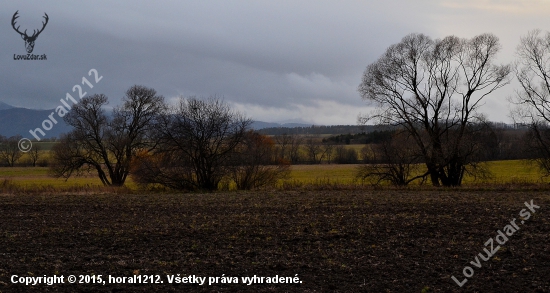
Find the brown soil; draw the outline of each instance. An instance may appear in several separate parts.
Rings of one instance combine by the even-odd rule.
[[[311,191],[158,195],[0,196],[0,292],[7,292],[237,292],[423,292],[546,292],[550,292],[550,196],[542,192],[418,190],[380,190],[376,191]],[[74,284],[25,286],[11,283],[11,276],[50,276],[65,275],[97,275],[122,277],[160,275],[161,284]],[[480,260],[481,269],[470,264],[483,249],[486,241],[509,224],[516,217],[519,228],[489,261]],[[194,284],[169,284],[166,275],[221,277],[238,277],[239,284],[198,285]],[[302,284],[243,284],[241,277],[264,276],[295,277],[296,273]],[[525,208],[524,201],[532,201],[541,208],[521,225],[519,213]],[[461,282],[465,265],[472,267],[474,274],[461,289],[451,278],[452,274]]]

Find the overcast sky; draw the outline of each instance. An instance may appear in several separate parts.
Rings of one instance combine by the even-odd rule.
[[[451,35],[466,38],[488,32],[500,37],[502,48],[498,58],[502,64],[512,62],[520,37],[537,28],[545,31],[550,29],[550,0],[472,0],[450,1],[438,0],[335,1],[282,1],[228,1],[9,1],[0,3],[1,74],[0,100],[14,106],[46,109],[56,107],[67,92],[73,94],[73,86],[81,83],[84,76],[91,80],[87,72],[94,67],[104,78],[92,88],[83,87],[88,94],[103,93],[109,97],[112,105],[116,105],[129,87],[135,84],[151,87],[168,100],[174,100],[179,96],[220,96],[253,119],[271,122],[298,121],[319,124],[355,124],[358,114],[370,111],[356,90],[366,67],[382,55],[386,48],[410,33],[423,33],[435,39]],[[12,15],[18,10],[20,16],[16,24],[29,31],[40,28],[44,11],[49,15],[49,23],[37,39],[33,54],[47,54],[47,61],[15,61],[14,54],[26,54],[24,42],[11,26]],[[512,95],[516,85],[512,84],[488,97],[482,109],[491,120],[509,122],[507,96]]]

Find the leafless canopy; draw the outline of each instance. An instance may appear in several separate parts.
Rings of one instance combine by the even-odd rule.
[[[376,185],[385,182],[395,185],[404,186],[416,180],[420,180],[424,182],[428,173],[421,167],[422,159],[415,144],[408,144],[409,134],[402,131],[396,131],[387,139],[378,144],[373,145],[370,151],[365,154],[364,160],[366,164],[357,167],[356,177],[364,181],[369,181]]]
[[[534,122],[550,122],[550,37],[550,32],[542,35],[539,29],[531,32],[526,36],[522,38],[516,52],[517,58],[515,64],[515,71],[517,79],[521,86],[521,90],[516,92],[516,97],[513,101],[516,105],[520,106],[515,113],[514,117],[519,122],[525,122],[529,123]]]
[[[246,133],[242,142],[234,151],[231,157],[231,163],[229,167],[231,179],[235,182],[237,189],[244,190],[255,189],[268,186],[275,186],[278,180],[289,176],[290,171],[289,169],[290,165],[276,155],[275,142],[270,138],[250,130]]]
[[[412,34],[403,38],[400,43],[390,46],[381,58],[367,67],[358,90],[363,98],[377,105],[377,110],[366,117],[360,117],[360,121],[364,123],[373,119],[376,123],[401,126],[409,132],[412,141],[417,144],[425,162],[433,185],[459,186],[470,159],[460,152],[468,126],[480,118],[478,110],[482,103],[483,98],[510,82],[508,78],[511,69],[509,65],[495,65],[495,59],[500,47],[498,38],[491,34],[483,34],[470,39],[462,39],[452,36],[443,39],[433,40],[422,34]]]
[[[115,108],[111,116],[106,113],[104,107],[108,102],[107,96],[100,94],[83,98],[80,103],[74,106],[64,119],[74,129],[61,139],[60,143],[53,148],[53,164],[50,170],[54,176],[68,178],[74,174],[79,174],[86,171],[95,171],[104,185],[110,185],[119,186],[123,185],[130,171],[130,163],[139,151],[149,151],[155,148],[157,143],[154,137],[156,124],[159,118],[165,111],[164,97],[156,95],[156,90],[137,85],[130,88],[123,99],[123,105]]]
[[[521,88],[512,99],[512,103],[516,106],[512,114],[515,122],[523,124],[529,125],[529,132],[525,138],[525,146],[527,151],[543,171],[550,176],[550,61],[550,31],[544,34],[538,30],[530,31],[525,37],[522,37],[519,45],[516,51],[517,58],[515,64],[515,72]]]
[[[190,98],[181,98],[178,105],[172,109],[168,115],[164,115],[162,126],[157,129],[161,143],[159,149],[150,157],[138,161],[135,174],[136,181],[145,184],[158,184],[172,188],[192,190],[200,189],[209,190],[215,190],[222,179],[229,175],[232,153],[243,140],[251,121],[240,113],[234,111],[221,99],[214,97],[203,99],[192,97]]]
[[[18,143],[22,136],[14,136],[7,138],[0,135],[0,165],[6,165],[12,168],[18,160],[22,157],[23,153],[19,150]]]

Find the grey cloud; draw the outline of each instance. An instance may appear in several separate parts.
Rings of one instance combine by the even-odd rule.
[[[435,37],[445,36],[437,24],[445,21],[433,16],[442,15],[446,8],[431,1],[390,1],[96,1],[90,2],[56,1],[56,4],[8,1],[0,15],[0,38],[4,41],[0,53],[1,79],[0,100],[15,105],[34,108],[54,107],[85,76],[90,68],[97,68],[104,78],[94,89],[88,89],[88,93],[106,93],[115,105],[131,85],[140,84],[152,87],[168,98],[184,95],[208,96],[216,94],[241,107],[256,119],[274,121],[295,114],[299,119],[311,114],[318,121],[328,121],[354,124],[357,112],[350,116],[349,112],[366,105],[355,91],[363,71],[368,64],[376,60],[388,46],[399,41],[405,35],[412,32],[422,32]],[[13,53],[24,54],[23,42],[9,24],[14,11],[19,9],[21,24],[30,28],[40,24],[42,12],[48,12],[51,21],[36,43],[35,54],[47,53],[48,61],[13,61]],[[335,107],[340,107],[346,111],[330,111]],[[479,33],[491,30],[480,29]]]

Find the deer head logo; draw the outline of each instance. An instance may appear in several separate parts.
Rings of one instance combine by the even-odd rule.
[[[22,39],[25,41],[25,45],[27,53],[32,53],[33,51],[36,39],[41,32],[43,31],[47,24],[49,19],[48,14],[44,13],[46,15],[42,17],[46,20],[43,23],[43,27],[39,30],[33,30],[33,34],[30,36],[27,35],[27,29],[23,32],[19,31],[19,27],[18,25],[16,29],[16,19],[19,18],[18,11],[15,11],[17,12],[13,15],[11,23],[14,30],[21,35]]]

